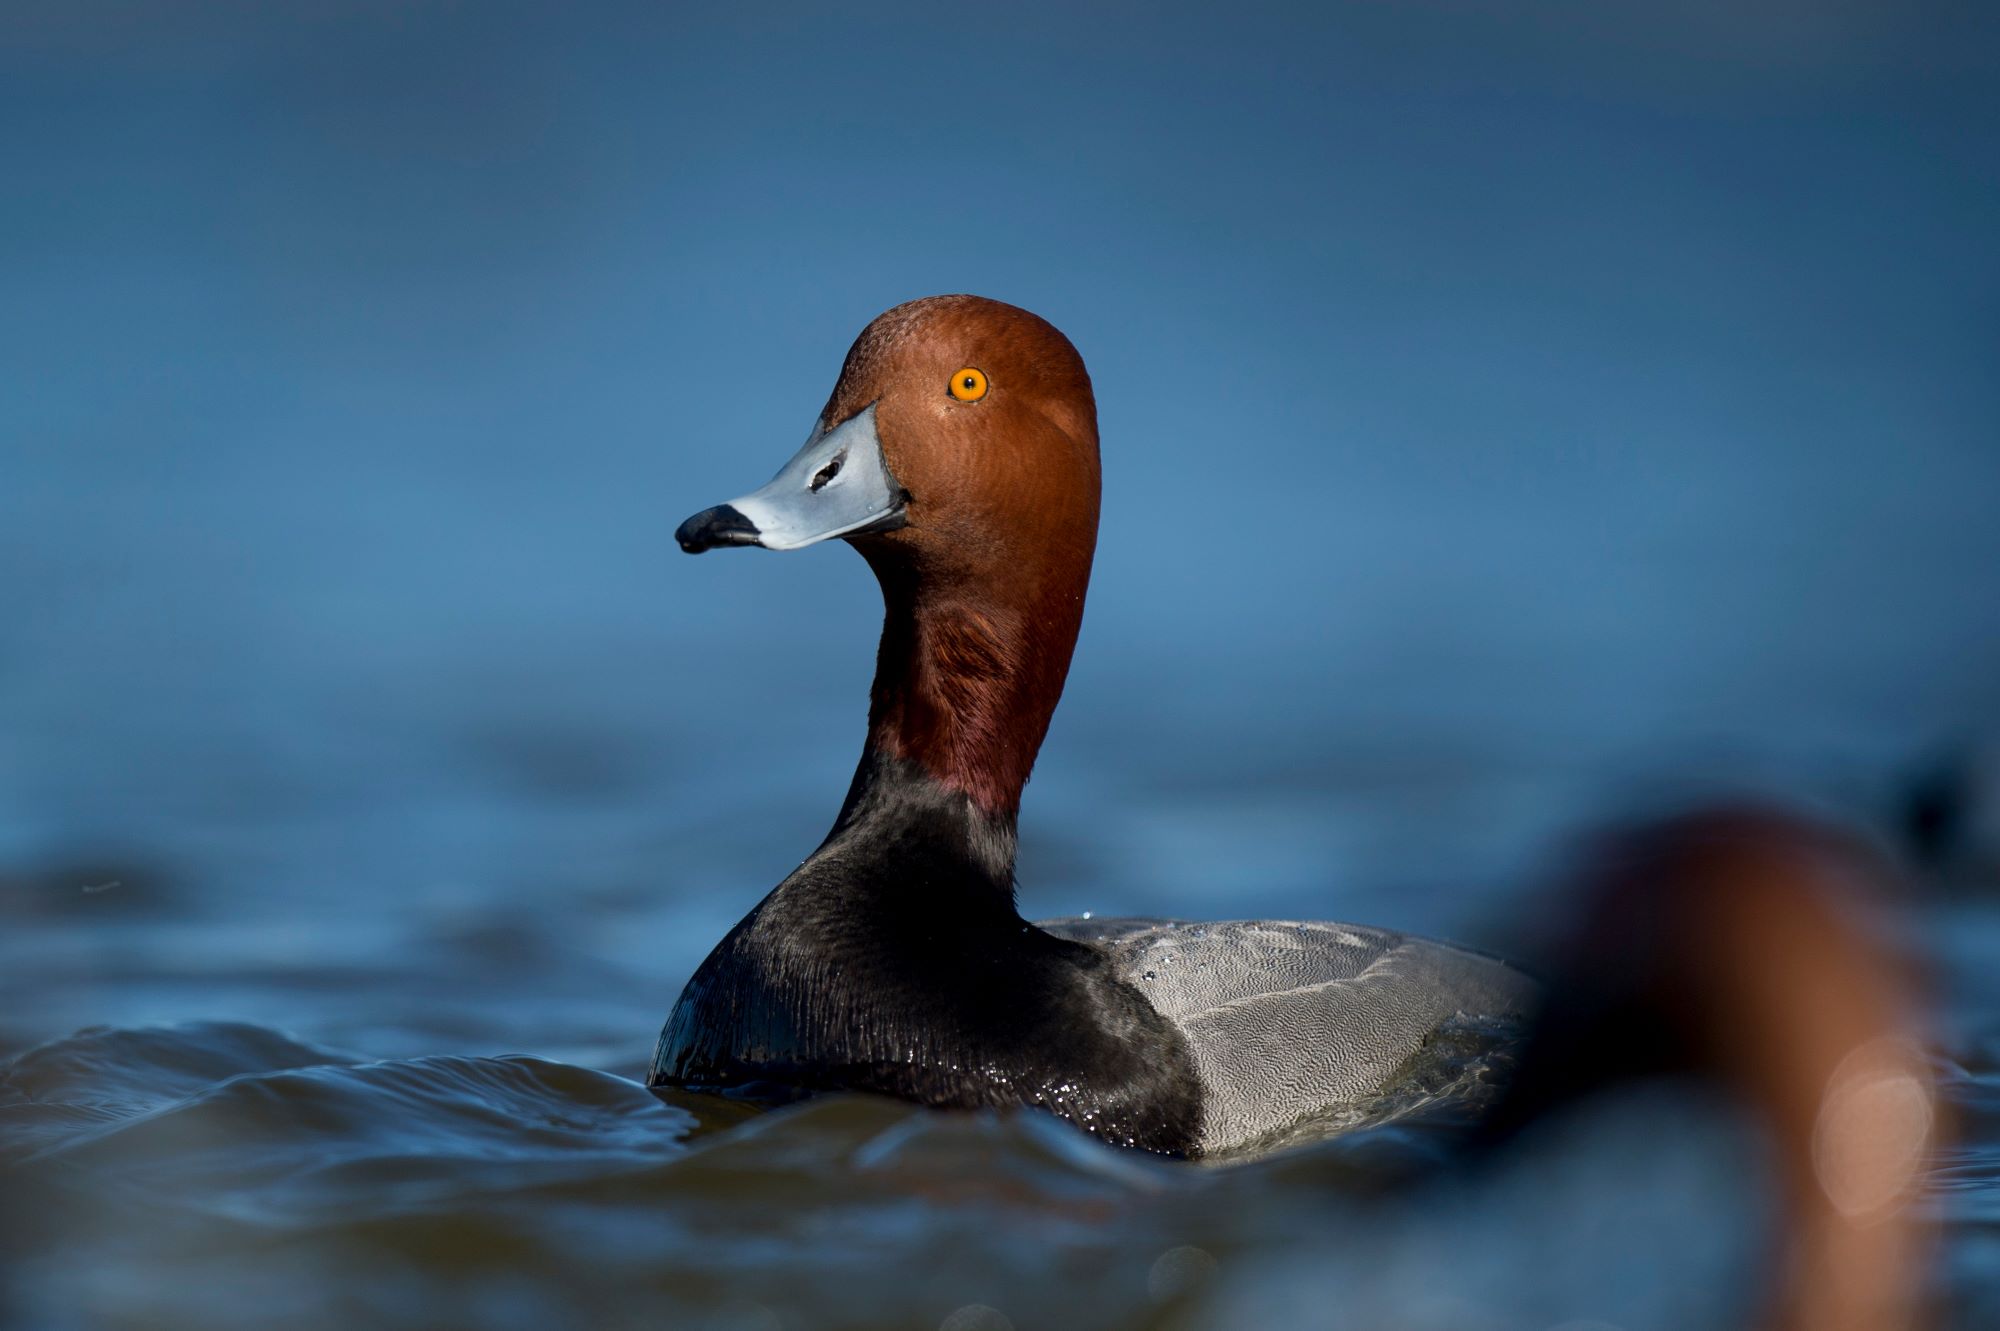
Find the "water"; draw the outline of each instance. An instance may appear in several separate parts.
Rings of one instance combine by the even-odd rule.
[[[527,1057],[442,1056],[370,1063],[244,1025],[206,1024],[167,1030],[90,1032],[26,1056],[11,1069],[6,1122],[13,1151],[42,1149],[11,1172],[22,1210],[21,1315],[32,1325],[332,1325],[937,1326],[968,1306],[994,1309],[1017,1325],[1118,1326],[1236,1324],[1230,1305],[1295,1302],[1324,1289],[1325,1271],[1224,1279],[1359,1244],[1340,1258],[1355,1325],[1375,1325],[1367,1306],[1408,1306],[1411,1268],[1478,1239],[1482,1265],[1583,1242],[1616,1262],[1622,1244],[1588,1243],[1588,1223],[1618,1189],[1645,1186],[1656,1198],[1639,1228],[1674,1229],[1673,1209],[1711,1204],[1727,1188],[1713,1175],[1691,1184],[1670,1147],[1632,1177],[1601,1147],[1587,1179],[1540,1143],[1517,1169],[1481,1188],[1471,1234],[1437,1234],[1435,1197],[1397,1182],[1432,1153],[1424,1107],[1478,1101],[1489,1070],[1474,1038],[1415,1078],[1425,1089],[1372,1109],[1373,1121],[1410,1123],[1260,1166],[1208,1170],[1112,1151],[1041,1115],[939,1115],[867,1098],[831,1098],[763,1117],[712,1097],[654,1095],[617,1076]],[[1440,1310],[1477,1302],[1497,1324],[1539,1302],[1633,1297],[1598,1276],[1577,1289],[1573,1268],[1549,1290],[1481,1275],[1424,1283]],[[1727,1226],[1691,1269],[1744,1282],[1724,1243],[1747,1232]],[[1637,1267],[1645,1250],[1626,1236],[1622,1260]],[[1400,1269],[1356,1280],[1391,1256]]]
[[[1990,368],[2000,193],[1991,189],[1992,44],[1979,22],[1859,6],[1551,23],[1418,4],[988,27],[939,60],[936,16],[476,15],[453,6],[274,16],[186,5],[168,22],[53,5],[0,40],[6,319],[0,329],[0,1030],[6,1320],[27,1326],[774,1327],[1699,1326],[1727,1318],[1756,1269],[1755,1155],[1702,1105],[1637,1096],[1552,1125],[1506,1165],[1419,1184],[1507,1057],[1491,1031],[1270,1157],[1212,1169],[1130,1158],[1037,1116],[944,1116],[838,1098],[772,1114],[638,1087],[659,1024],[705,950],[822,835],[853,765],[880,604],[847,551],[678,557],[673,524],[764,479],[802,439],[859,324],[893,300],[967,287],[1039,309],[1075,338],[1096,376],[1106,445],[1104,534],[1077,666],[1025,805],[1021,905],[1029,913],[1352,919],[1516,952],[1538,933],[1550,857],[1578,826],[1694,793],[1766,790],[1900,838],[1912,780],[2000,729],[2000,402]],[[1957,1133],[1928,1179],[1946,1233],[1939,1296],[1959,1327],[2000,1325],[2000,920],[1992,797],[1975,795],[1959,844],[1903,903],[1938,999],[1934,1046]]]
[[[1466,1030],[1408,1071],[1385,1099],[1309,1124],[1266,1157],[1197,1167],[1118,1153],[1040,1115],[942,1115],[866,1098],[830,1098],[767,1114],[717,1097],[651,1094],[640,1085],[653,1035],[683,976],[756,886],[760,847],[744,836],[729,904],[638,890],[557,892],[562,875],[545,867],[451,889],[226,894],[184,869],[171,879],[130,858],[44,869],[11,885],[0,962],[6,1069],[0,1087],[0,1153],[11,1225],[10,1316],[21,1327],[437,1326],[520,1327],[1214,1327],[1256,1325],[1542,1328],[1583,1319],[1625,1328],[1733,1325],[1758,1271],[1758,1157],[1711,1105],[1641,1094],[1553,1122],[1500,1166],[1424,1181],[1508,1066],[1508,1032]],[[2000,1296],[2000,989],[1994,982],[2000,911],[1976,895],[1916,908],[1943,996],[1938,1067],[1960,1134],[1932,1170],[1928,1192],[1949,1236],[1939,1277],[1957,1326],[1986,1326]],[[1495,942],[1526,888],[1428,889],[1339,893],[1340,912],[1358,918],[1436,919],[1457,936]],[[546,847],[563,847],[590,802],[540,797]],[[697,866],[733,842],[722,822],[682,834]],[[654,804],[636,799],[628,822],[593,811],[600,836],[652,826]],[[398,812],[419,827],[451,825],[445,809]],[[537,844],[516,808],[506,826],[517,843]],[[1275,881],[1279,868],[1238,860],[1239,871]],[[1031,865],[1062,862],[1030,839]]]

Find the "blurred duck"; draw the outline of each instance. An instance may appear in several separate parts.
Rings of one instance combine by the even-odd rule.
[[[1481,1126],[1474,1149],[1497,1155],[1527,1126],[1610,1087],[1675,1079],[1718,1091],[1762,1141],[1776,1196],[1745,1196],[1745,1206],[1768,1210],[1773,1222],[1761,1306],[1747,1322],[1763,1331],[1901,1331],[1930,1323],[1922,1296],[1935,1238],[1935,1222],[1920,1206],[1923,1176],[1943,1135],[1912,965],[1887,945],[1882,913],[1897,893],[1883,858],[1846,834],[1767,807],[1721,807],[1600,835],[1584,846],[1567,904],[1552,912],[1565,931],[1547,944],[1549,987],[1508,1093]]]
[[[656,1048],[652,1084],[872,1091],[935,1106],[1039,1105],[1112,1142],[1188,1157],[1236,1148],[1377,1089],[1443,1022],[1460,1014],[1502,1017],[1526,1011],[1536,988],[1522,973],[1493,958],[1383,930],[1322,922],[1025,921],[1014,906],[1016,827],[1021,793],[1061,694],[1083,613],[1098,526],[1100,471],[1094,396],[1082,359],[1060,331],[1025,309],[954,294],[915,301],[883,313],[861,332],[806,443],[766,487],[687,519],[676,538],[688,553],[738,545],[786,551],[841,537],[863,554],[880,582],[886,608],[865,747],[843,805],[825,842],[721,941],[685,987]]]

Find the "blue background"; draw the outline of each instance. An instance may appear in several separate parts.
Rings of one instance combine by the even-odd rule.
[[[1031,307],[1072,336],[1097,381],[1107,478],[1102,546],[1077,665],[1026,806],[1022,903],[1031,912],[1336,915],[1475,934],[1563,831],[1591,817],[1699,790],[1756,787],[1868,814],[1892,808],[1908,772],[2000,720],[2000,245],[1994,22],[1971,7],[1789,3],[1636,9],[1415,5],[510,10],[491,6],[52,6],[15,13],[0,49],[0,410],[0,877],[39,894],[115,879],[129,908],[207,925],[177,936],[154,921],[68,993],[44,976],[33,1019],[284,1014],[264,988],[98,989],[169,954],[275,963],[384,947],[400,921],[505,922],[649,977],[622,1005],[659,1014],[703,950],[824,831],[857,752],[880,602],[862,563],[840,548],[682,558],[670,534],[684,515],[761,483],[804,438],[854,333],[885,306],[962,289]],[[621,1005],[614,1025],[642,1046],[653,1026]]]

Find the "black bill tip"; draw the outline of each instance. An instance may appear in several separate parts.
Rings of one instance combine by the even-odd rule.
[[[755,545],[760,537],[759,529],[732,505],[723,504],[699,512],[682,523],[674,535],[683,551],[692,554],[723,546]]]

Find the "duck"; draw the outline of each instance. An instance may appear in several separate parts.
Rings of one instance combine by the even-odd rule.
[[[1539,988],[1525,971],[1495,956],[1382,928],[1318,921],[1023,918],[1016,906],[1015,860],[1021,796],[1060,699],[1080,631],[1098,533],[1101,465],[1093,383],[1072,341],[1040,316],[994,299],[956,293],[902,303],[872,319],[855,339],[806,442],[763,488],[691,515],[674,534],[686,553],[743,547],[787,552],[839,538],[860,553],[880,584],[885,613],[861,757],[830,831],[818,847],[726,934],[687,982],[660,1035],[647,1084],[701,1090],[876,1093],[943,1109],[1038,1107],[1116,1145],[1189,1159],[1238,1151],[1380,1091],[1447,1022],[1468,1017],[1513,1020],[1532,1010]]]

